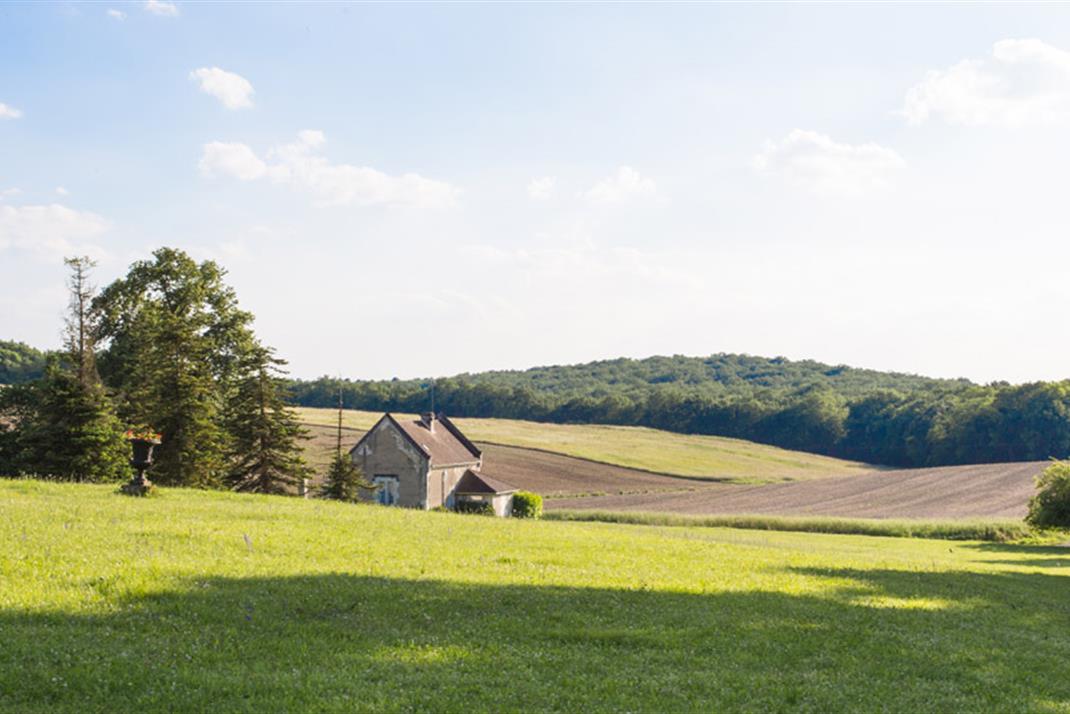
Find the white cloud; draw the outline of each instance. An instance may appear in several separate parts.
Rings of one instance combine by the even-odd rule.
[[[109,8],[107,11],[107,15],[112,18],[119,21],[123,21],[126,17],[126,13],[116,9]]]
[[[22,117],[22,111],[12,106],[0,103],[0,119],[14,119]]]
[[[58,186],[55,190],[56,193],[61,196],[68,196],[69,192],[66,188],[62,186]]]
[[[870,190],[886,187],[896,171],[905,166],[905,162],[894,150],[872,143],[854,145],[839,143],[818,132],[795,129],[779,142],[767,141],[762,151],[753,158],[752,164],[760,174],[780,176],[793,184],[823,195],[860,195]]]
[[[149,13],[161,16],[173,17],[178,16],[179,12],[178,8],[174,3],[163,0],[146,0],[143,5],[144,9]]]
[[[453,205],[459,194],[459,189],[447,183],[428,179],[414,173],[392,176],[372,168],[343,164],[333,164],[315,152],[326,144],[324,133],[314,130],[306,130],[299,133],[297,142],[276,147],[262,159],[246,144],[215,142],[206,144],[199,164],[202,173],[209,176],[228,175],[244,180],[268,179],[308,191],[317,196],[320,205],[399,205],[442,206]]]
[[[551,198],[555,192],[556,188],[556,178],[551,176],[546,176],[532,179],[528,185],[527,190],[529,197],[534,200],[545,200]]]
[[[202,92],[213,96],[220,100],[226,108],[234,110],[253,107],[252,97],[254,89],[251,83],[243,77],[237,74],[225,71],[217,67],[203,67],[190,72],[190,79],[198,81]]]
[[[10,187],[12,188],[0,189],[0,201],[4,200],[8,198],[16,196],[22,193],[21,189],[14,187]]]
[[[652,180],[641,176],[637,170],[627,166],[620,166],[614,174],[598,182],[584,194],[587,199],[599,203],[619,203],[636,197],[652,195],[656,193],[656,183]]]
[[[910,124],[919,125],[931,118],[941,118],[949,124],[966,125],[1024,126],[1062,123],[1070,120],[1070,53],[1047,44],[1037,39],[1008,39],[995,42],[990,59],[966,59],[946,69],[929,71],[924,80],[908,91],[902,113]]]
[[[246,144],[217,142],[205,143],[199,165],[200,172],[207,176],[232,176],[245,181],[253,180],[263,177],[267,172],[267,165]]]
[[[50,258],[79,253],[102,257],[104,250],[90,242],[111,228],[107,220],[94,213],[75,210],[59,204],[44,205],[0,206],[0,251],[10,248],[20,249]]]

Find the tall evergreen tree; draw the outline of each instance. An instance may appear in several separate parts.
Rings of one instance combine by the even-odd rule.
[[[155,481],[162,484],[208,487],[223,485],[230,438],[225,428],[224,403],[236,394],[238,367],[252,343],[249,326],[252,316],[238,308],[235,292],[223,283],[224,271],[210,260],[198,264],[182,251],[163,247],[153,254],[153,260],[134,263],[127,275],[107,287],[93,304],[101,316],[99,335],[108,342],[99,364],[106,383],[120,394],[121,415],[132,423],[148,424],[164,435],[153,470]]]
[[[7,425],[0,441],[0,457],[6,470],[78,481],[117,481],[128,474],[129,447],[123,438],[123,430],[95,369],[92,332],[94,318],[90,306],[93,294],[88,275],[94,263],[87,258],[73,258],[65,261],[71,272],[69,280],[70,298],[66,320],[67,329],[66,354],[49,356],[40,380],[4,390],[0,411],[5,412]]]
[[[80,383],[86,385],[99,380],[95,365],[95,339],[98,322],[98,315],[91,305],[95,290],[90,280],[89,273],[97,263],[87,256],[64,258],[65,265],[71,270],[68,279],[69,298],[68,313],[65,320],[66,334],[65,346],[68,357]]]
[[[280,494],[288,492],[312,472],[303,459],[300,441],[308,438],[307,431],[300,426],[292,409],[285,404],[282,370],[285,361],[275,357],[271,349],[255,343],[237,366],[238,381],[234,396],[227,406],[227,427],[230,438],[229,447],[230,454],[227,482],[234,490],[251,492]]]

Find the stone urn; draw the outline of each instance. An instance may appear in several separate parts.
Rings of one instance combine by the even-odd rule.
[[[161,443],[158,436],[128,435],[128,439],[131,443],[133,455],[130,462],[135,471],[135,476],[126,484],[122,487],[122,491],[128,495],[145,496],[153,489],[153,483],[145,476],[145,472],[151,466],[154,447]]]

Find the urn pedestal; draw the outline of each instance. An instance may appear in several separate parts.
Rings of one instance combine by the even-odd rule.
[[[145,476],[145,471],[152,465],[153,448],[161,442],[157,439],[133,438],[130,440],[133,452],[133,456],[130,462],[136,473],[130,481],[122,486],[122,492],[128,495],[139,496],[146,496],[154,487],[150,480]]]

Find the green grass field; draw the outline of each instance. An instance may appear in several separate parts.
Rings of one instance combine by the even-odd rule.
[[[115,495],[111,487],[2,481],[0,493],[0,710],[16,712],[171,711],[727,711],[1070,711],[1070,550],[994,544],[721,529],[509,520],[210,492],[165,490],[159,498],[136,500]]]
[[[540,449],[601,462],[672,475],[712,478],[751,483],[771,482],[858,474],[873,470],[875,466],[723,437],[681,434],[640,427],[589,425],[565,425],[501,419],[458,419],[453,420],[471,440],[520,447]],[[381,413],[345,410],[343,424],[348,427],[366,431],[381,417]],[[301,421],[310,424],[337,424],[337,411],[331,409],[297,408]]]

